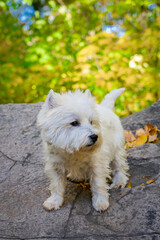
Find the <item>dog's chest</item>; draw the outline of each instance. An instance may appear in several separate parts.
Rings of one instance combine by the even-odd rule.
[[[90,167],[90,159],[88,157],[82,156],[84,157],[76,156],[71,156],[65,160],[65,167],[68,173],[72,173],[73,174],[75,178],[84,177],[85,179],[87,175],[88,176],[89,171]]]

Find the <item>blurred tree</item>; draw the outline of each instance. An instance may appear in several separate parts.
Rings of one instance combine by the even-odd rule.
[[[125,93],[119,99],[119,103],[116,109],[121,117],[140,110],[154,102],[159,98],[160,76],[160,49],[159,45],[160,37],[160,7],[158,1],[147,0],[143,1],[121,0],[100,1],[90,0],[83,0],[79,1],[73,0],[68,1],[60,0],[50,0],[46,1],[36,0],[25,0],[23,4],[32,4],[35,10],[35,14],[30,21],[31,22],[29,30],[24,30],[22,23],[18,22],[17,18],[12,16],[8,6],[5,1],[0,0],[0,27],[2,32],[0,53],[1,55],[1,67],[0,71],[1,77],[1,103],[14,102],[32,102],[44,100],[45,96],[51,87],[56,91],[66,91],[69,89],[79,88],[84,89],[89,88],[96,97],[99,102],[109,90],[123,86],[127,88]],[[12,2],[12,7],[18,10],[20,7]]]
[[[23,77],[25,74],[24,64],[23,64],[25,53],[26,55],[26,45],[24,41],[25,37],[26,37],[17,19],[13,17],[9,11],[7,6],[6,3],[0,1],[0,31],[1,33],[0,42],[0,88],[1,86],[0,97],[1,103],[14,102],[12,101],[16,98],[16,94],[19,94],[18,89],[19,91],[20,88],[22,93],[23,91],[21,88],[21,84],[23,84]],[[24,101],[24,97],[18,96],[18,101]]]

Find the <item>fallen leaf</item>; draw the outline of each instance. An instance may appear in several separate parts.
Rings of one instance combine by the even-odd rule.
[[[107,179],[106,182],[110,184],[112,183],[112,180],[111,179]]]
[[[154,179],[153,179],[146,181],[146,184],[150,184],[154,182]]]
[[[150,175],[146,175],[141,178],[143,179],[150,178]]]
[[[147,135],[141,135],[141,137],[140,135],[136,141],[136,145],[134,146],[138,146],[143,144],[146,143],[148,138]]]
[[[153,142],[157,139],[157,135],[149,135],[149,136],[148,142],[151,143],[149,142]]]
[[[127,143],[130,142],[135,141],[133,140],[137,140],[136,139],[132,132],[130,131],[124,130],[125,139]]]
[[[160,129],[158,129],[158,128],[155,124],[154,129],[156,131],[157,135],[160,134]]]
[[[88,183],[80,183],[80,186],[84,189],[82,190],[86,190],[90,189],[90,184]]]
[[[148,133],[154,128],[152,124],[148,123],[147,123],[144,128],[144,130]]]
[[[156,140],[157,136],[157,132],[154,128],[152,129],[151,129],[149,133],[149,137],[148,142],[152,142]]]
[[[160,142],[158,138],[158,136],[153,143],[155,144]]]
[[[131,174],[128,173],[127,176],[129,179],[131,176]]]
[[[146,184],[143,183],[139,185],[143,186]]]
[[[129,182],[126,186],[127,188],[131,188],[132,186],[132,182],[130,180]]]
[[[158,133],[159,129],[158,128],[155,124],[154,128]]]
[[[141,135],[145,135],[146,133],[146,132],[143,128],[139,128],[141,129],[136,130],[136,137],[139,137]]]
[[[160,142],[160,141],[158,137],[158,133],[159,135],[160,131],[155,124],[154,128],[153,125],[149,123],[147,123],[144,128],[145,129],[141,128],[135,131],[135,136],[134,136],[133,131],[124,130],[125,139],[126,143],[125,147],[126,149],[141,145],[147,143],[156,143]]]
[[[131,148],[136,146],[136,141],[134,141],[126,143],[125,148],[128,149],[126,148]]]

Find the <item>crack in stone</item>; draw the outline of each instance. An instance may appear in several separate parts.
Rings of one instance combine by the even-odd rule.
[[[50,236],[44,237],[46,236],[42,237],[34,237],[32,238],[33,237],[29,238],[24,237],[26,238],[16,237],[9,237],[3,236],[5,237],[0,237],[0,239],[4,240],[2,239],[11,240],[32,240],[36,239],[34,240],[39,239],[37,240],[42,239],[46,239],[44,240],[49,239],[57,239],[61,240],[63,238],[59,237],[48,237]]]
[[[111,232],[113,233],[111,234],[116,234],[116,230],[113,230],[112,227],[111,227],[108,225],[101,225],[100,222],[99,224],[97,219],[96,216],[94,220],[92,215],[86,215],[86,219],[93,225],[97,227],[98,225],[98,227],[102,227],[110,231]]]
[[[9,168],[9,172],[17,163],[17,162],[12,163],[14,164]]]
[[[158,232],[154,233],[144,234],[130,235],[126,236],[122,235],[121,236],[117,236],[113,234],[114,235],[96,235],[96,234],[84,236],[83,234],[83,236],[71,237],[67,237],[64,239],[84,239],[84,240],[91,237],[96,237],[98,239],[105,238],[109,239],[110,238],[119,239],[121,240],[122,236],[123,238],[127,238],[127,239],[131,237],[131,238],[134,237],[132,238],[137,237],[153,236],[151,235],[156,236],[154,235],[160,236],[160,233],[156,233]],[[62,238],[56,238],[60,240]]]
[[[18,162],[18,161],[11,158],[4,153],[0,150],[0,152],[3,156],[16,163]]]
[[[72,212],[73,209],[75,205],[76,201],[80,194],[81,194],[82,190],[80,189],[76,195],[76,196],[73,202],[72,203],[72,204],[69,214],[66,225],[65,224],[64,231],[64,237],[62,238],[66,238],[67,230],[69,222]]]
[[[35,237],[31,237],[27,238],[17,237],[4,236],[0,236],[0,239],[8,239],[15,240],[13,239],[24,240],[45,239],[60,239],[58,240],[65,239],[83,239],[81,238],[86,239],[92,237],[96,237],[97,239],[106,238],[106,237],[109,238],[119,239],[124,238],[132,238],[137,237],[154,236],[160,236],[160,232],[151,232],[153,233],[136,234],[122,235],[118,236],[114,234],[104,235],[90,234],[92,235],[83,235],[71,237],[57,237],[51,236]]]
[[[132,189],[130,189],[127,193],[120,197],[117,201],[118,202],[123,198],[128,195],[132,192]]]
[[[5,157],[10,160],[14,162],[14,163],[9,169],[9,170],[13,169],[11,168],[17,164],[15,163],[18,163],[22,165],[28,164],[27,163],[32,165],[43,166],[43,164],[40,164],[28,162],[26,160],[24,163],[24,159],[23,161],[13,159],[8,156],[0,150],[0,153]],[[28,159],[28,155],[27,153],[27,157]],[[26,157],[24,158],[26,159]]]

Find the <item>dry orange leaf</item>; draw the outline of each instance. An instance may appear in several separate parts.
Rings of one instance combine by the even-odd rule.
[[[155,144],[160,142],[158,138],[158,136],[153,143]]]
[[[124,130],[125,139],[127,143],[130,142],[135,141],[133,140],[137,140],[136,139],[132,132],[130,131]]]
[[[157,138],[157,132],[154,127],[153,129],[151,129],[149,133],[149,137],[148,142],[152,142],[156,140]]]
[[[145,135],[146,133],[146,132],[143,128],[139,128],[141,129],[136,130],[136,137],[139,137],[141,135]]]
[[[154,182],[154,179],[153,179],[146,181],[146,184],[150,184]]]
[[[150,178],[150,175],[146,175],[141,178],[143,179]]]
[[[153,129],[153,125],[149,123],[147,123],[144,128],[145,131],[149,133],[151,129],[152,130]]]
[[[155,142],[153,141],[157,140],[157,134],[155,135],[149,135],[148,143],[149,142]]]
[[[80,183],[80,186],[84,189],[82,190],[86,190],[90,189],[90,184],[88,183]]]

